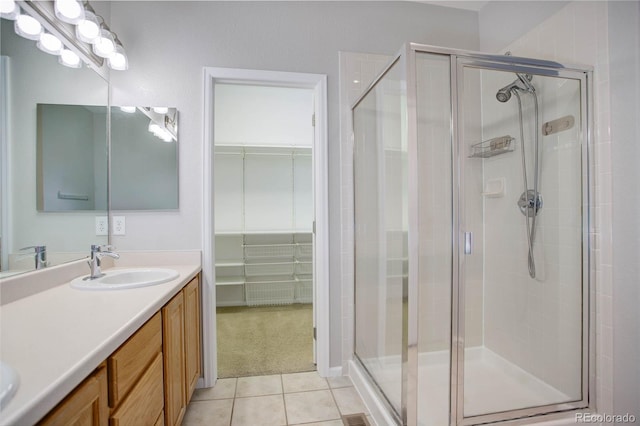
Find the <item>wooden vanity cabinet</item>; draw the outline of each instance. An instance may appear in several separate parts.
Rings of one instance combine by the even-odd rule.
[[[69,425],[78,426],[108,426],[109,412],[107,392],[107,371],[106,367],[103,363],[70,394],[50,412],[38,424],[42,426],[65,426]]]
[[[108,426],[166,426],[180,425],[201,372],[200,291],[198,274],[159,311],[139,329],[69,395],[40,421],[39,425]]]
[[[197,276],[162,309],[164,340],[165,406],[165,425],[170,426],[181,424],[188,403],[192,395],[201,372],[200,337],[200,299],[199,280]]]

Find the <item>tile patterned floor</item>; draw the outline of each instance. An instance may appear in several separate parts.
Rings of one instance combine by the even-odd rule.
[[[224,379],[219,379],[214,388],[196,390],[188,407],[183,422],[183,426],[281,426],[294,425],[317,426],[343,426],[341,415],[360,413],[366,413],[370,424],[375,424],[369,416],[366,408],[348,377],[321,378],[316,372],[298,373]]]

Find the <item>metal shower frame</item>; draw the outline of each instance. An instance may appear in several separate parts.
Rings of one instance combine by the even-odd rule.
[[[352,114],[358,105],[395,65],[399,65],[405,77],[407,120],[404,124],[407,131],[408,149],[408,284],[403,292],[403,316],[409,319],[402,331],[403,342],[407,342],[402,349],[402,378],[401,413],[396,412],[356,354],[354,358],[359,368],[367,374],[379,400],[400,425],[417,426],[418,400],[418,258],[418,187],[417,95],[416,54],[423,53],[449,56],[450,68],[452,192],[452,219],[451,252],[452,260],[451,287],[450,408],[449,425],[463,426],[499,422],[514,424],[530,423],[534,415],[542,421],[565,417],[573,412],[595,411],[595,273],[592,267],[593,257],[590,241],[593,224],[592,192],[594,188],[593,133],[594,104],[593,99],[593,67],[567,64],[522,57],[494,55],[407,42],[352,106]],[[581,95],[580,100],[582,148],[582,342],[582,396],[580,400],[468,417],[464,417],[464,258],[460,253],[464,245],[463,221],[464,203],[461,189],[464,173],[460,140],[464,131],[459,99],[463,96],[463,86],[457,82],[465,67],[574,79],[580,82]],[[354,322],[354,348],[357,330]],[[354,263],[357,249],[354,242]]]

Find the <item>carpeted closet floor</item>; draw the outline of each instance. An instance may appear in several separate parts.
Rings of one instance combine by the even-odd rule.
[[[218,376],[222,378],[252,376],[310,371],[317,369],[313,362],[313,325],[311,304],[293,304],[293,305],[258,307],[217,307],[217,318]]]

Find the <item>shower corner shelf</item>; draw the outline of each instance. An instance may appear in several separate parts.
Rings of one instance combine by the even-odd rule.
[[[513,137],[507,135],[476,143],[471,145],[469,158],[488,158],[514,151]]]

